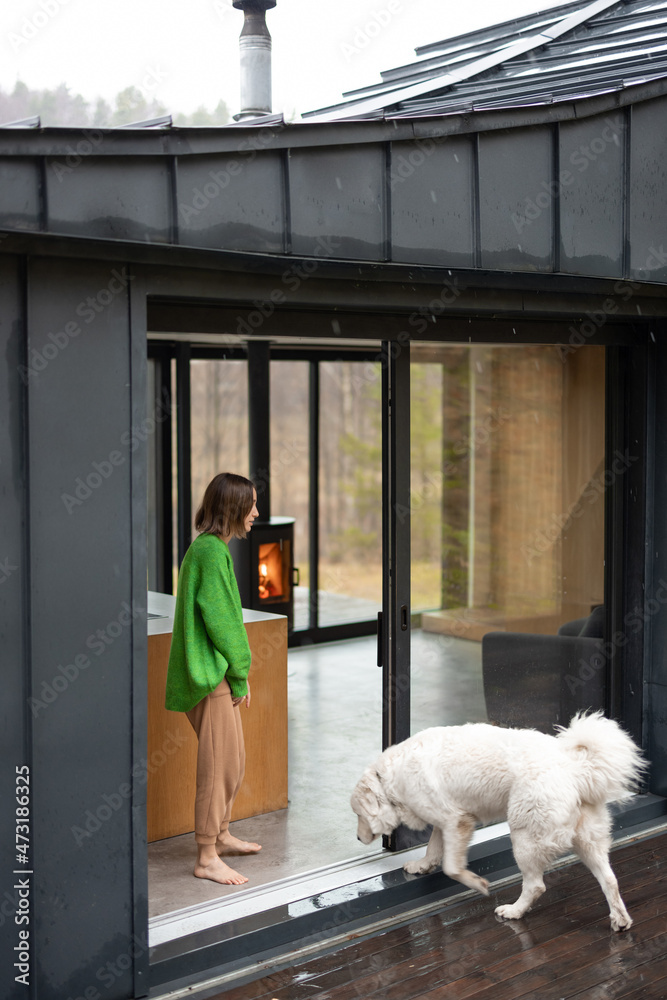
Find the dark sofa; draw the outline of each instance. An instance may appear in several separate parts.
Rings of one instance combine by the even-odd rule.
[[[583,709],[605,709],[606,660],[604,650],[605,606],[597,606],[589,617],[566,623],[560,627],[556,635],[508,632],[489,632],[482,639],[482,657],[483,679],[488,721],[499,725],[534,729],[552,734],[554,725],[567,725],[576,711]]]

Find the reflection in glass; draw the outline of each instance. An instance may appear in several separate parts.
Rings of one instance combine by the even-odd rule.
[[[523,669],[525,679],[513,686],[510,662],[496,694],[504,683],[507,703],[532,695],[542,725],[580,707],[587,707],[603,696],[604,672],[599,670],[594,686],[578,692],[574,662],[581,649],[559,639],[555,642],[521,641],[516,635],[556,637],[559,630],[583,629],[592,611],[604,601],[604,493],[610,477],[605,471],[605,348],[587,346],[572,350],[549,346],[475,346],[415,345],[412,357],[412,564],[413,610],[423,610],[414,642],[429,649],[413,649],[413,727],[483,719],[489,704],[489,665],[496,649],[517,663],[514,681]],[[443,686],[436,698],[419,692],[419,655],[441,657]],[[512,708],[492,721],[518,723],[526,718]],[[482,683],[482,640],[491,633],[505,633],[505,644],[490,638],[484,641],[485,677]]]

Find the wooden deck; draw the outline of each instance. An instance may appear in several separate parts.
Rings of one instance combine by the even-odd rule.
[[[494,917],[493,906],[515,899],[518,886],[504,886],[489,899],[468,899],[444,906],[440,913],[417,919],[373,937],[361,939],[334,952],[276,972],[216,994],[215,1000],[356,1000],[363,997],[378,1000],[513,1000],[517,998],[599,1000],[654,1000],[667,997],[667,833],[660,833],[614,849],[611,860],[627,907],[635,923],[629,932],[618,934],[611,932],[606,902],[593,876],[578,862],[546,874],[547,891],[523,921],[500,922]]]

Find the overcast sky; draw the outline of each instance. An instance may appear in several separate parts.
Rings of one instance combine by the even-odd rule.
[[[238,36],[244,19],[241,12],[233,9],[229,0],[42,0],[3,0],[0,7],[0,86],[7,92],[19,79],[32,88],[52,88],[62,83],[91,101],[99,95],[111,101],[119,91],[133,84],[165,105],[168,111],[189,113],[202,104],[211,110],[222,98],[232,113],[238,110]],[[279,0],[266,17],[273,40],[273,109],[291,117],[338,101],[344,91],[377,82],[380,71],[414,60],[414,47],[520,15],[559,5],[548,0],[427,0]]]

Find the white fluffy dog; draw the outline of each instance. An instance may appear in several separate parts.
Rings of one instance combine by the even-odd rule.
[[[525,729],[508,729],[482,724],[429,728],[386,750],[363,774],[351,795],[351,807],[358,817],[358,839],[366,845],[379,835],[389,835],[401,822],[415,831],[434,826],[424,859],[403,866],[409,874],[424,874],[441,865],[446,875],[488,896],[488,881],[467,869],[467,851],[475,826],[505,819],[509,824],[514,855],[523,878],[522,893],[514,904],[496,907],[495,913],[506,919],[521,919],[545,890],[543,871],[558,857],[572,848],[597,878],[609,905],[612,930],[626,930],[633,924],[623,902],[609,860],[611,819],[606,805],[630,798],[646,765],[638,748],[620,726],[600,714],[578,715],[556,737]]]

